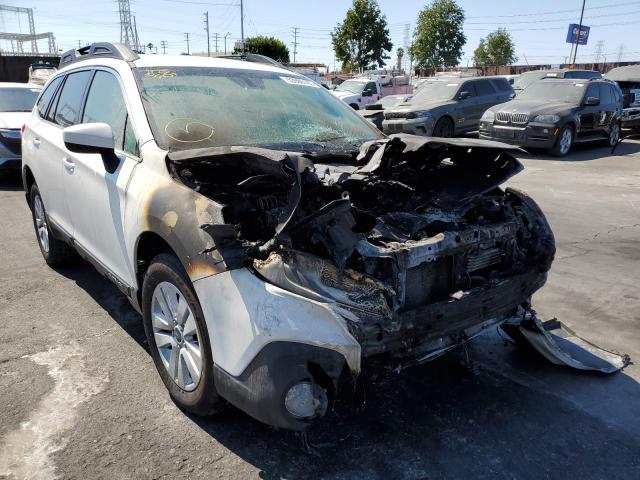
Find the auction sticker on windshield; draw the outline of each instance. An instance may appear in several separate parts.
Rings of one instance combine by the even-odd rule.
[[[321,86],[310,80],[302,78],[296,77],[280,76],[280,78],[289,84],[294,85],[308,86],[311,87],[318,88]]]

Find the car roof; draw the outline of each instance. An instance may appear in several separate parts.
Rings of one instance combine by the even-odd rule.
[[[0,88],[16,88],[33,89],[37,89],[41,90],[43,86],[39,85],[26,83],[10,82],[0,82]]]

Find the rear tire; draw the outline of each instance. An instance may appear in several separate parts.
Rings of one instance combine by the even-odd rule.
[[[59,267],[69,264],[75,258],[75,253],[69,245],[53,236],[43,200],[35,182],[30,189],[30,202],[33,222],[40,250],[45,261],[50,267]]]
[[[191,283],[179,260],[174,255],[165,253],[155,256],[145,274],[142,290],[143,323],[151,354],[158,372],[172,399],[178,407],[199,416],[208,416],[220,410],[224,402],[217,392],[214,383],[212,352],[208,332],[201,307]]]
[[[454,136],[454,125],[452,120],[448,117],[444,117],[439,119],[434,127],[432,136],[436,137],[451,138]]]
[[[556,142],[555,146],[551,149],[551,153],[555,156],[559,157],[563,157],[567,155],[570,151],[573,144],[574,136],[574,131],[572,125],[565,125],[561,130]]]
[[[608,144],[610,147],[614,147],[618,142],[620,138],[621,133],[621,129],[620,124],[618,121],[611,126],[608,138]]]

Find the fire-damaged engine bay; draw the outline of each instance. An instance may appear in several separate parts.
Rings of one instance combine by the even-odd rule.
[[[488,322],[495,325],[527,309],[532,294],[544,284],[555,253],[554,236],[541,210],[524,192],[498,186],[524,168],[510,153],[514,148],[503,144],[467,139],[444,139],[397,135],[363,144],[356,155],[328,152],[296,153],[252,147],[222,147],[169,153],[169,167],[175,178],[218,204],[225,223],[200,225],[211,237],[228,270],[247,266],[269,283],[316,300],[334,302],[349,320],[352,333],[361,344],[364,356],[393,352],[427,353],[445,338],[458,344],[464,341],[465,330]]]

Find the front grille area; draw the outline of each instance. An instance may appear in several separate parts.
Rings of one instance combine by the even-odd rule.
[[[405,112],[400,111],[396,112],[386,112],[385,115],[385,119],[391,119],[408,118],[409,112]]]
[[[496,120],[497,121],[501,123],[508,123],[510,120],[511,116],[509,113],[503,112],[497,112],[495,116]]]
[[[446,299],[453,289],[453,257],[444,257],[431,262],[426,262],[414,267],[408,269],[406,273],[404,308],[409,310],[429,303]]]
[[[492,248],[484,250],[479,250],[468,255],[466,261],[466,269],[469,273],[477,271],[492,265],[500,263],[502,261],[503,253],[500,248]]]
[[[518,113],[513,113],[511,116],[511,122],[515,124],[525,124],[528,122],[529,118],[530,117],[526,114]]]
[[[495,116],[496,121],[500,123],[526,124],[529,120],[528,114],[519,113],[497,112]]]

